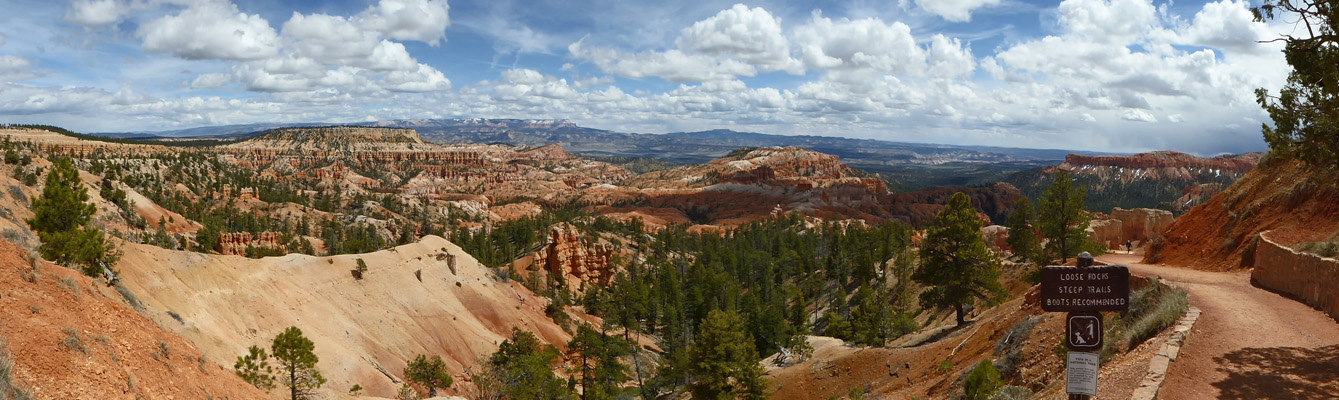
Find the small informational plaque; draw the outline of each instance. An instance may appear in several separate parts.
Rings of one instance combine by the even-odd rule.
[[[1079,394],[1096,396],[1098,378],[1099,364],[1099,357],[1096,353],[1080,352],[1070,351],[1068,355],[1066,382],[1066,392],[1069,394]]]

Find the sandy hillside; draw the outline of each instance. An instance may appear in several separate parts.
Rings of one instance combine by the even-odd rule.
[[[213,355],[203,356],[195,346],[180,335],[163,329],[125,304],[118,292],[75,271],[40,261],[34,280],[25,250],[7,241],[0,241],[0,341],[13,366],[12,381],[38,399],[262,399],[266,396],[217,364]]]
[[[250,344],[267,345],[275,335],[289,326],[298,326],[315,344],[320,370],[329,381],[324,387],[332,394],[346,392],[353,384],[361,384],[366,395],[392,397],[398,385],[387,373],[399,379],[407,360],[418,354],[441,354],[460,388],[467,380],[462,372],[482,356],[493,353],[514,325],[533,332],[549,343],[564,343],[571,338],[543,314],[545,302],[515,282],[504,283],[459,248],[441,237],[427,236],[419,242],[373,253],[327,257],[297,255],[252,259],[166,250],[146,245],[124,244],[125,254],[119,265],[125,284],[146,306],[149,317],[193,341],[212,359],[231,364]],[[350,273],[359,257],[370,267],[364,280],[355,282]],[[447,266],[450,255],[456,257],[455,273]],[[414,275],[421,270],[422,282]],[[170,317],[169,310],[181,318]]]

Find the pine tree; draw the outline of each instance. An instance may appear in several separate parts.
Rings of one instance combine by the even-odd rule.
[[[1083,206],[1086,196],[1086,189],[1081,186],[1075,187],[1072,177],[1068,172],[1058,170],[1051,185],[1043,195],[1039,212],[1038,224],[1043,235],[1048,241],[1046,249],[1048,259],[1060,258],[1062,264],[1066,263],[1068,258],[1077,255],[1088,240],[1087,232],[1090,216],[1084,211]]]
[[[314,342],[304,337],[300,329],[296,327],[290,327],[274,338],[271,349],[273,355],[280,367],[280,382],[290,389],[291,400],[308,399],[314,397],[314,390],[326,382],[316,368],[318,358],[314,353]]]
[[[495,379],[503,385],[506,397],[513,399],[563,399],[570,398],[571,394],[565,382],[556,376],[552,367],[560,357],[559,351],[551,345],[542,344],[534,334],[513,328],[512,337],[504,341],[490,359],[491,367],[484,370],[495,375],[485,378],[491,380]]]
[[[629,347],[626,342],[596,330],[588,324],[582,324],[568,345],[569,351],[575,353],[572,376],[578,377],[582,389],[581,400],[603,400],[616,398],[620,385],[630,379],[627,366],[619,362],[619,358],[629,353]]]
[[[1285,42],[1284,54],[1292,70],[1278,96],[1270,96],[1268,90],[1261,88],[1256,90],[1257,101],[1269,114],[1275,126],[1261,124],[1264,138],[1274,155],[1296,158],[1312,166],[1334,169],[1339,158],[1339,69],[1339,23],[1334,14],[1339,11],[1339,4],[1332,0],[1264,0],[1260,6],[1252,9],[1255,21],[1260,22],[1275,18],[1276,11],[1299,32],[1298,36],[1286,35],[1279,39]]]
[[[1040,257],[1039,243],[1036,232],[1037,220],[1032,204],[1028,198],[1020,198],[1015,204],[1014,210],[1008,218],[1007,225],[1009,235],[1007,242],[1020,261],[1038,261]]]
[[[747,336],[743,322],[739,315],[733,312],[712,310],[701,323],[695,342],[690,349],[691,369],[690,373],[696,380],[689,386],[694,399],[766,399],[766,381],[763,377],[764,370],[759,366],[753,340]]]
[[[47,176],[41,196],[33,200],[34,217],[26,221],[37,233],[42,243],[37,249],[44,258],[65,266],[78,267],[85,275],[94,276],[104,272],[104,267],[116,262],[112,247],[107,243],[101,230],[85,226],[90,220],[96,208],[90,203],[87,191],[79,177],[79,173],[68,158],[58,158]]]
[[[973,303],[976,298],[994,305],[1007,293],[999,282],[999,261],[987,247],[981,236],[981,223],[967,196],[960,192],[952,196],[947,207],[937,215],[935,225],[927,233],[920,251],[921,264],[911,278],[916,281],[932,287],[919,295],[923,307],[954,307],[958,326],[965,322],[965,306]]]
[[[234,366],[235,373],[251,385],[264,390],[269,390],[275,387],[275,380],[273,376],[273,369],[268,362],[269,358],[264,349],[254,345],[248,349],[248,354],[243,356],[239,356]]]
[[[449,374],[443,361],[439,355],[433,355],[431,359],[420,353],[415,359],[408,363],[403,372],[405,380],[418,383],[429,389],[428,397],[435,397],[436,393],[436,388],[449,388],[453,383],[453,379]]]

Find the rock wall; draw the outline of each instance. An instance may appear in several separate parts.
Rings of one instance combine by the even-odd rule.
[[[1269,239],[1271,230],[1260,234],[1255,242],[1254,265],[1252,280],[1261,287],[1285,293],[1323,311],[1333,318],[1339,319],[1339,260],[1321,257],[1313,254],[1295,251]]]

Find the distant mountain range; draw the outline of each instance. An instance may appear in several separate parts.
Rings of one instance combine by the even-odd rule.
[[[794,146],[838,156],[847,166],[884,175],[898,192],[929,187],[981,185],[996,182],[1017,171],[1058,164],[1069,154],[1095,155],[1100,153],[1050,149],[1032,149],[911,143],[821,136],[792,136],[718,130],[659,134],[627,133],[583,127],[565,120],[487,119],[428,119],[381,121],[338,125],[414,128],[425,141],[443,144],[492,143],[537,147],[556,143],[573,153],[597,157],[649,158],[680,165],[701,164],[745,147]],[[175,131],[98,134],[105,136],[136,139],[194,137],[231,138],[250,136],[279,127],[334,125],[330,124],[250,124],[195,128]]]

